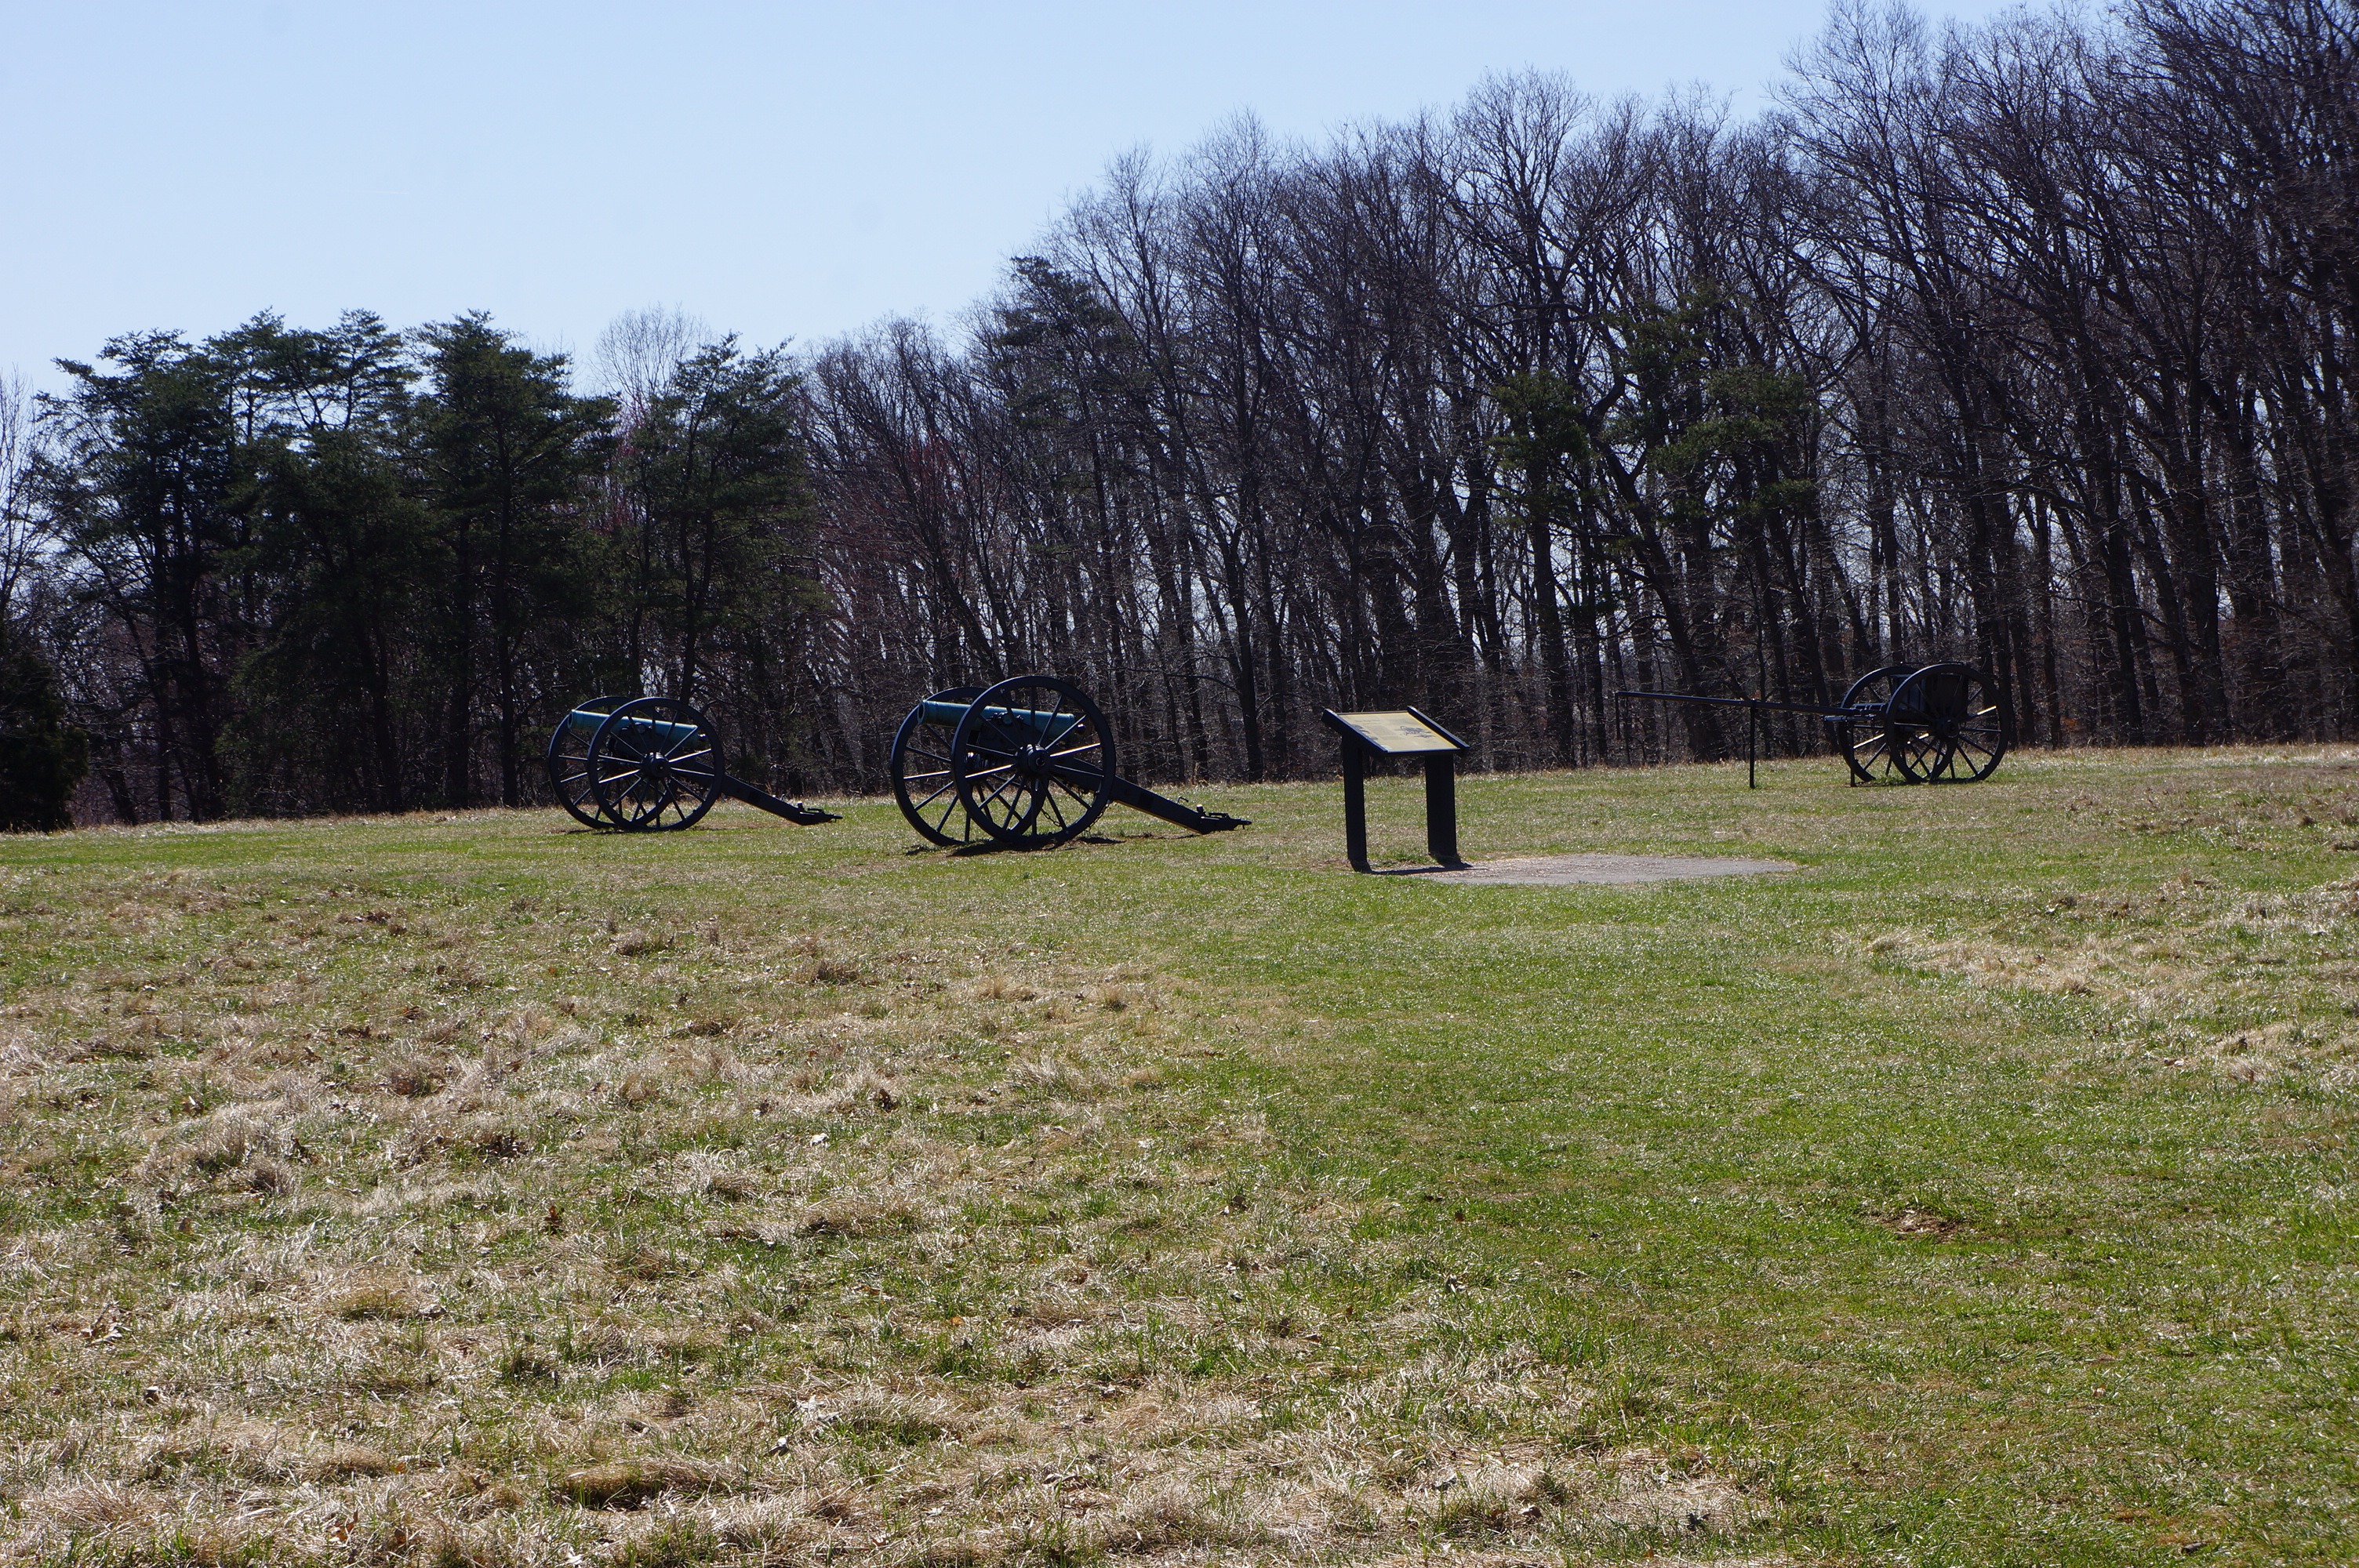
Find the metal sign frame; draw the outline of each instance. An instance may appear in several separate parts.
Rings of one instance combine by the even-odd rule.
[[[1462,869],[1466,865],[1458,849],[1455,795],[1456,757],[1473,749],[1471,744],[1429,715],[1413,708],[1380,712],[1343,713],[1321,709],[1321,719],[1341,737],[1347,858],[1354,872],[1374,873],[1368,860],[1364,780],[1366,760],[1371,756],[1422,755],[1424,762],[1428,852],[1441,869]],[[1442,743],[1430,745],[1424,737],[1386,732],[1394,727],[1380,721],[1411,719]]]

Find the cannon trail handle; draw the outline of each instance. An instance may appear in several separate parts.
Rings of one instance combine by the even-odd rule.
[[[753,806],[798,825],[806,826],[842,820],[839,815],[783,800],[734,776],[723,773],[717,780],[721,792],[738,801]]]
[[[1249,821],[1225,813],[1207,811],[1171,798],[1125,779],[1115,778],[1111,783],[1111,799],[1163,821],[1199,834],[1224,831],[1250,825]]]

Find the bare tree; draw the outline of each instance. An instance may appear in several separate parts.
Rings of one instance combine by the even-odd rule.
[[[706,322],[677,307],[656,306],[623,312],[602,331],[592,355],[592,390],[615,399],[627,421],[645,408],[696,350],[719,336]]]
[[[31,506],[30,471],[33,459],[34,425],[31,398],[22,376],[12,371],[0,374],[0,635],[11,622],[20,585],[27,580],[37,562],[40,541]]]

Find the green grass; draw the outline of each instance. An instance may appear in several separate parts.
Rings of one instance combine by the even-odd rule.
[[[1201,841],[1115,811],[1095,842],[1038,856],[919,854],[888,805],[810,830],[729,808],[690,835],[627,838],[564,832],[555,813],[98,832],[0,843],[0,1561],[950,1562],[1380,1560],[1968,1563],[2347,1562],[2356,1557],[2351,1134],[2359,1103],[2359,760],[2317,750],[2023,755],[1973,789],[1846,790],[1828,762],[1725,768],[1465,780],[1462,840],[1475,858],[1572,849],[1775,855],[1799,873],[1633,887],[1472,886],[1343,872],[1334,787],[1213,791],[1254,827]],[[1381,843],[1417,842],[1414,785],[1373,785]]]

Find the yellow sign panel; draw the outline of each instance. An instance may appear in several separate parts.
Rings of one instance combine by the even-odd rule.
[[[1460,746],[1408,711],[1382,711],[1376,712],[1338,713],[1334,715],[1371,746],[1388,754],[1460,751]]]

